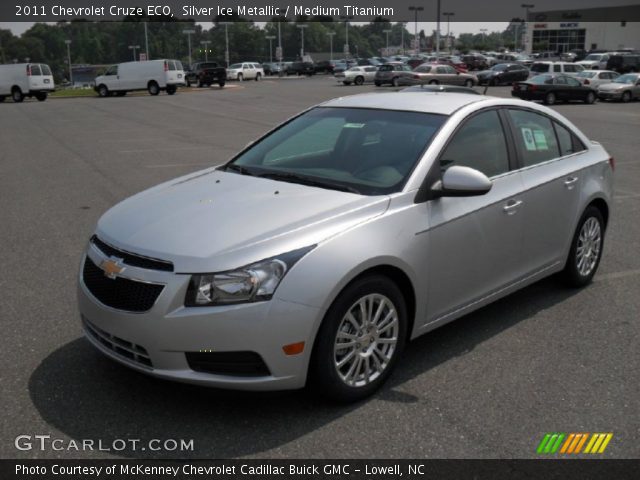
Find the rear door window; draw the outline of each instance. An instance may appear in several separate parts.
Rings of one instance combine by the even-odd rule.
[[[41,70],[40,65],[36,64],[32,64],[30,67],[30,75],[33,76],[40,76],[42,75],[42,71]]]
[[[522,161],[524,167],[532,166],[538,164],[551,160],[559,156],[559,149],[554,129],[550,119],[537,113],[523,110],[509,109],[509,114],[514,125],[515,129],[515,136],[516,144],[519,150]]]
[[[171,71],[175,71],[176,69],[175,62],[171,60],[166,61],[166,62],[168,66],[168,70]]]
[[[51,76],[52,74],[52,73],[48,65],[44,64],[41,64],[40,66],[42,70],[42,74],[47,76]]]

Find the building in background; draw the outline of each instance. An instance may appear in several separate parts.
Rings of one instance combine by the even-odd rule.
[[[525,49],[528,53],[542,51],[566,52],[573,50],[602,50],[613,51],[626,49],[633,50],[640,49],[640,15],[640,5],[567,10],[559,11],[529,12],[525,41]]]

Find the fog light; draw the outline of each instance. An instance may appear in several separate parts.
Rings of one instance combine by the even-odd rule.
[[[285,354],[289,356],[292,355],[296,355],[302,353],[304,349],[305,342],[299,342],[287,345],[286,345],[282,347]]]

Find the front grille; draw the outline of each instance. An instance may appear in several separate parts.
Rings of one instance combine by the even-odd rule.
[[[174,267],[172,263],[167,261],[146,257],[121,250],[106,244],[95,235],[91,238],[91,242],[101,251],[108,256],[114,256],[122,259],[124,263],[128,265],[146,269],[172,272],[174,271]]]
[[[270,375],[270,371],[260,355],[254,352],[248,351],[238,351],[236,352],[189,352],[185,353],[188,364],[192,370],[199,372],[222,375],[239,376],[248,376],[257,377]]]
[[[120,277],[113,279],[106,277],[103,270],[96,266],[91,259],[87,256],[85,260],[83,272],[83,279],[84,283],[87,288],[95,298],[105,305],[115,309],[138,313],[147,311],[151,309],[164,287],[163,285],[145,283]]]
[[[83,324],[85,332],[104,346],[119,356],[141,365],[152,368],[153,365],[147,351],[144,347],[122,339],[106,332],[93,325],[83,317]]]

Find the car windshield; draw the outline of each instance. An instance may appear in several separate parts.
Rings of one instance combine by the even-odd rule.
[[[603,57],[602,56],[601,54],[590,54],[583,60],[588,61],[601,61],[599,60]]]
[[[529,83],[538,84],[542,85],[543,84],[551,84],[553,80],[553,76],[551,75],[538,75],[528,80]]]
[[[576,74],[577,77],[586,78],[592,78],[596,75],[597,71],[591,71],[587,70],[585,71],[581,71]]]
[[[233,64],[228,68],[231,69],[240,69],[242,68],[242,64],[240,63],[236,63],[238,64]]]
[[[622,75],[613,80],[614,83],[631,84],[635,83],[638,78],[639,78],[638,75],[628,74],[624,75]]]
[[[426,113],[357,108],[316,107],[285,124],[241,153],[222,169],[244,174],[368,195],[380,195],[400,191],[421,155],[447,117],[442,115]]]

